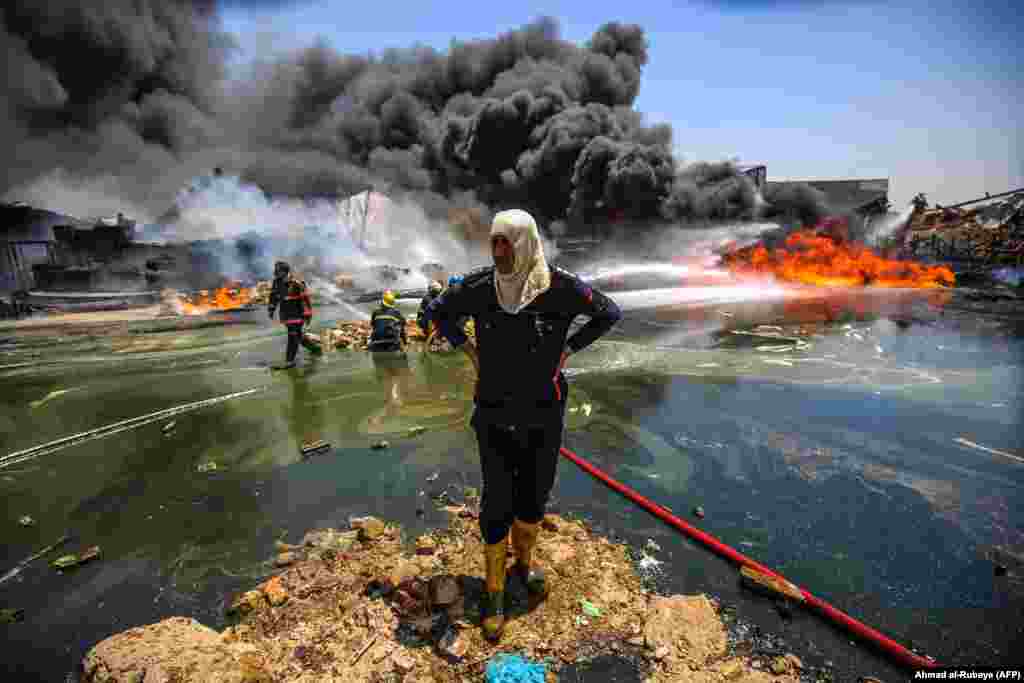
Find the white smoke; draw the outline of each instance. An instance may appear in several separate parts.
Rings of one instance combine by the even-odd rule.
[[[445,224],[429,219],[418,205],[393,200],[376,192],[370,197],[367,193],[342,201],[322,198],[302,199],[269,198],[258,186],[242,182],[238,177],[224,175],[199,177],[178,194],[174,219],[150,228],[145,238],[175,242],[209,240],[222,240],[226,245],[239,244],[241,240],[257,241],[263,248],[257,256],[258,263],[243,260],[236,248],[221,248],[217,253],[221,274],[236,278],[257,269],[269,274],[275,260],[286,260],[309,282],[315,275],[322,286],[335,275],[345,272],[355,277],[355,285],[370,289],[382,286],[404,289],[426,287],[428,280],[419,270],[426,263],[439,263],[452,272],[459,272],[486,261],[486,253],[459,240]],[[385,265],[400,268],[398,282],[382,280],[372,267]],[[335,296],[340,299],[340,290],[331,284]]]

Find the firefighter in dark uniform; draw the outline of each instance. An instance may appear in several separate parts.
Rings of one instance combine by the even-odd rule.
[[[304,282],[294,277],[287,263],[279,261],[275,263],[275,275],[269,301],[268,313],[272,320],[276,309],[280,307],[279,319],[287,328],[286,362],[283,368],[295,368],[295,360],[300,344],[312,352],[319,352],[320,348],[306,342],[303,335],[303,328],[312,319],[312,304],[309,292]]]
[[[391,290],[385,290],[382,296],[381,305],[371,314],[371,334],[368,346],[371,351],[393,352],[402,350],[407,341],[407,337],[404,314],[395,306],[396,296]]]
[[[396,295],[389,289],[382,294],[381,305],[371,314],[371,334],[368,347],[371,351],[377,378],[385,384],[389,405],[398,406],[402,404],[400,385],[403,377],[408,375],[410,371],[404,348],[407,342],[406,321],[404,316],[395,305]]]
[[[477,368],[475,411],[471,422],[476,433],[481,463],[483,487],[479,524],[485,547],[486,591],[482,607],[483,634],[493,642],[500,638],[504,625],[504,593],[510,536],[516,559],[511,571],[535,597],[544,597],[550,589],[543,573],[531,563],[539,529],[554,482],[562,438],[568,386],[562,370],[567,358],[610,330],[621,317],[617,304],[570,273],[547,265],[535,220],[523,210],[498,212],[491,227],[491,246],[495,265],[468,273],[462,283],[449,288],[428,308],[428,316],[455,348],[462,347]],[[462,316],[473,317],[477,343],[471,342],[455,322]],[[570,327],[577,315],[589,316],[590,321],[567,340]]]
[[[418,325],[425,335],[429,335],[430,331],[430,327],[426,318],[426,312],[430,303],[441,294],[443,288],[440,282],[434,281],[429,283],[427,294],[422,298],[417,315],[417,321]]]

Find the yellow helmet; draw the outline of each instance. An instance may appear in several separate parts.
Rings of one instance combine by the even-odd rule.
[[[386,306],[393,306],[395,302],[396,298],[394,292],[390,290],[385,290],[382,297],[382,303]]]

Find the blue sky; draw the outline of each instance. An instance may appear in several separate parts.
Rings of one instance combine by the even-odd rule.
[[[563,39],[583,44],[601,24],[612,20],[643,25],[650,46],[636,107],[652,121],[672,123],[677,153],[687,161],[739,158],[742,163],[765,163],[770,180],[890,177],[890,198],[898,208],[920,190],[941,204],[1024,186],[1024,41],[1024,21],[1009,1],[968,3],[960,1],[899,3],[755,0],[613,4],[605,0],[502,3],[470,2],[423,3],[343,2],[337,0],[229,2],[223,13],[224,28],[236,34],[244,57],[308,45],[320,37],[343,53],[364,53],[419,43],[445,50],[452,39],[490,38],[545,15],[558,19]]]

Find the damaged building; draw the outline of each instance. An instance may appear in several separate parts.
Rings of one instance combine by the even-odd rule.
[[[890,204],[888,196],[890,183],[888,178],[865,179],[762,181],[766,194],[770,195],[801,186],[807,186],[820,193],[830,215],[845,217],[851,237],[861,239],[870,232],[872,223],[889,215]],[[794,216],[785,216],[784,219],[795,220]]]

